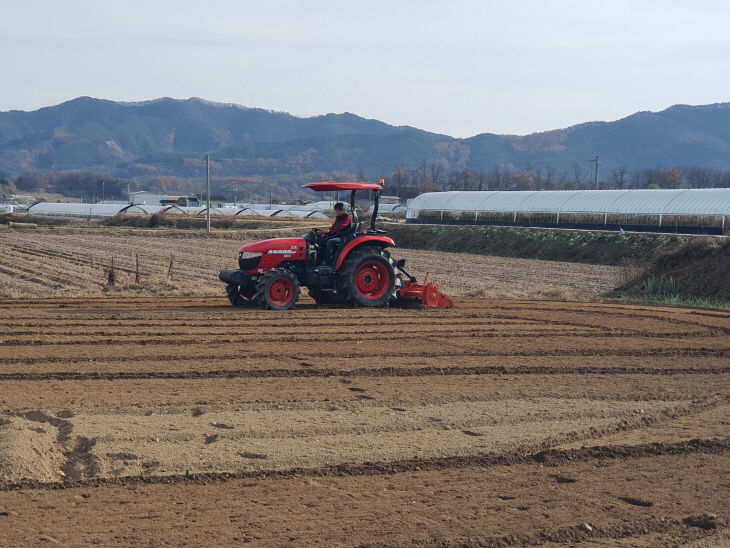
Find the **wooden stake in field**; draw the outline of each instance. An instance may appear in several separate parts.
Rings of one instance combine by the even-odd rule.
[[[115,284],[116,277],[115,266],[115,260],[113,256],[112,256],[110,269],[108,271],[107,278],[108,286],[112,288]]]
[[[139,254],[136,254],[136,263],[135,280],[135,284],[139,285],[140,283],[140,269]]]
[[[171,256],[168,272],[168,278],[171,280],[173,280],[174,260],[174,256]]]

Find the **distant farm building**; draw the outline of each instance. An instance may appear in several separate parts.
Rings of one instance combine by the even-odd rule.
[[[134,205],[174,205],[186,207],[197,207],[201,205],[198,197],[193,195],[162,195],[146,191],[141,191],[129,193],[130,203]]]
[[[10,204],[15,205],[32,203],[36,200],[34,196],[28,195],[6,194],[0,194],[0,202],[4,204]]]
[[[533,191],[460,191],[425,193],[408,202],[406,221],[410,223],[515,226],[603,230],[618,230],[710,234],[723,234],[730,229],[730,189],[631,190]]]

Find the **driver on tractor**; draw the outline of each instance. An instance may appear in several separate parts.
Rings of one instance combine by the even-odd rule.
[[[342,243],[345,236],[352,231],[352,218],[347,214],[343,203],[339,202],[334,205],[334,210],[336,217],[331,226],[327,231],[322,233],[320,243],[325,243],[325,256],[328,263],[333,265],[335,252]]]

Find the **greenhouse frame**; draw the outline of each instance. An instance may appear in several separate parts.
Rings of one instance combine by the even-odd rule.
[[[27,211],[28,216],[75,219],[82,220],[101,220],[113,217],[117,215],[150,215],[159,213],[166,214],[205,216],[207,211],[207,207],[188,207],[172,205],[108,204],[103,203],[95,204],[45,202],[39,202],[30,206]],[[289,218],[328,219],[327,215],[320,210],[313,210],[299,209],[293,210],[271,209],[256,209],[245,207],[223,207],[219,208],[211,208],[211,216],[247,216]]]
[[[669,189],[549,191],[457,191],[424,193],[409,201],[406,218],[407,223],[513,226],[600,230],[619,230],[700,234],[724,234],[730,231],[730,189]]]
[[[86,219],[96,220],[113,217],[118,214],[139,215],[149,215],[167,208],[162,206],[146,206],[126,204],[106,204],[68,203],[38,202],[28,207],[27,212],[28,216],[41,216],[59,218]]]

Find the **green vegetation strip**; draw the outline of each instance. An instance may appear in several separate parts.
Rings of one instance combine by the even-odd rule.
[[[645,297],[628,295],[623,297],[624,303],[636,304],[659,305],[693,308],[704,308],[730,311],[730,301],[726,301],[713,299],[698,298],[668,297]]]
[[[636,277],[617,289],[614,294],[628,301],[681,306],[703,307],[730,310],[730,239],[704,238],[696,238],[669,252],[661,254],[652,264]]]
[[[678,248],[691,238],[683,236],[651,234],[624,234],[601,232],[548,230],[485,226],[445,226],[399,225],[388,224],[383,226],[399,247],[426,250],[469,253],[506,257],[562,261],[606,265],[649,264],[661,254]]]

